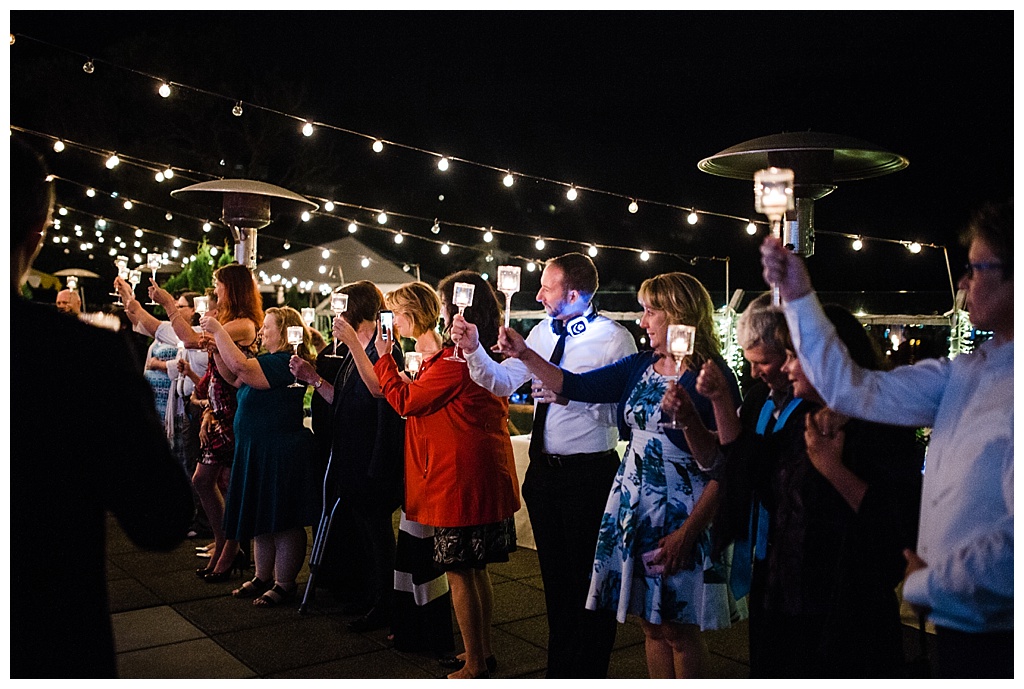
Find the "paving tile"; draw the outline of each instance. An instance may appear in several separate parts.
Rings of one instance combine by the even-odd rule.
[[[130,651],[204,637],[204,633],[168,606],[159,606],[112,614],[111,618],[115,641],[115,647],[118,652]]]
[[[437,679],[440,675],[401,657],[401,654],[388,650],[379,650],[373,652],[320,664],[301,667],[268,676],[273,679]],[[436,660],[432,665],[437,668]]]
[[[151,590],[136,579],[129,577],[108,581],[108,595],[110,611],[116,613],[162,605],[166,602],[155,594]]]
[[[117,658],[119,678],[124,679],[236,679],[257,677],[255,673],[227,652],[210,638],[204,638],[119,654]]]
[[[525,585],[516,580],[493,585],[494,599],[492,619],[494,624],[500,624],[513,620],[545,614],[545,604],[543,592],[533,587]]]

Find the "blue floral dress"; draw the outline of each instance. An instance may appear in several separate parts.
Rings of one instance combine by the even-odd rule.
[[[165,370],[153,369],[146,369],[143,374],[151,386],[154,394],[156,408],[159,418],[163,421],[165,417],[171,382],[169,376]],[[178,353],[176,347],[159,342],[154,342],[148,355],[166,362],[176,359]]]
[[[701,629],[720,629],[730,627],[730,602],[724,565],[712,561],[710,535],[706,530],[695,545],[696,569],[680,571],[670,576],[645,576],[641,555],[656,548],[659,540],[679,528],[691,513],[705,487],[707,479],[690,454],[672,443],[660,429],[660,404],[670,379],[656,372],[651,365],[632,391],[625,406],[625,419],[631,429],[631,438],[611,489],[598,538],[587,609],[614,609],[619,622],[625,622],[627,613],[637,615],[654,624],[675,623],[699,625]]]

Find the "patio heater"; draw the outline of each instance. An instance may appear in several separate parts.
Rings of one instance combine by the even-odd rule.
[[[908,159],[870,143],[841,135],[813,132],[795,132],[765,136],[737,144],[699,162],[697,167],[706,173],[736,179],[753,180],[756,173],[767,168],[791,169],[794,173],[793,195],[795,199],[795,210],[786,213],[782,226],[782,243],[801,256],[808,257],[814,254],[814,202],[835,190],[837,182],[872,178],[902,170],[909,165]]]
[[[271,199],[278,199],[274,202],[277,207],[284,206],[286,210],[303,210],[314,211],[320,208],[317,204],[300,195],[278,186],[263,182],[241,179],[223,179],[194,184],[171,192],[174,197],[182,196],[190,199],[202,195],[209,197],[212,192],[222,195],[222,211],[221,220],[231,229],[235,244],[235,260],[253,271],[256,267],[257,251],[257,231],[270,224]]]

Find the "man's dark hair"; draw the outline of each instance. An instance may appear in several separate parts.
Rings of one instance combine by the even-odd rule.
[[[566,290],[575,290],[582,294],[585,299],[589,299],[596,293],[599,283],[597,270],[592,260],[583,254],[572,252],[549,260],[546,264],[555,266],[562,270],[564,275],[563,283]]]
[[[1013,279],[1013,202],[1012,198],[1006,202],[986,204],[975,212],[961,237],[961,242],[968,247],[976,239],[983,241],[996,255],[1003,265],[1003,279]]]
[[[10,198],[11,212],[11,248],[18,246],[27,239],[29,234],[40,229],[47,220],[54,197],[53,183],[46,180],[49,174],[45,163],[39,154],[19,137],[12,137],[10,153],[11,159],[11,194]]]

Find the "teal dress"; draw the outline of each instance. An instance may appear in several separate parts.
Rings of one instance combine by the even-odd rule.
[[[642,554],[656,548],[659,539],[678,529],[691,514],[709,479],[689,452],[672,443],[660,429],[660,404],[670,379],[656,372],[651,364],[643,374],[625,401],[623,413],[630,430],[630,441],[612,486],[598,538],[587,609],[612,609],[620,622],[625,622],[627,614],[637,615],[654,624],[674,623],[698,625],[702,630],[729,628],[735,604],[729,597],[725,574],[726,562],[713,560],[709,531],[705,530],[698,538],[695,548],[696,567],[667,576],[648,576],[641,560]]]
[[[237,408],[234,418],[235,454],[225,506],[224,526],[228,538],[245,541],[255,536],[309,526],[319,518],[319,477],[315,476],[313,435],[303,424],[303,400],[306,387],[288,387],[295,379],[287,367],[292,352],[286,351],[256,357],[271,387],[265,391],[242,384],[237,391]]]

